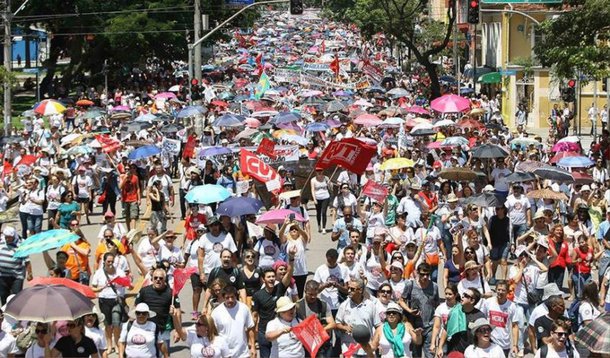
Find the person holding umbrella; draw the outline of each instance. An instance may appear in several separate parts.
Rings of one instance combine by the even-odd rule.
[[[51,337],[50,335],[45,336],[45,347],[44,356],[55,358],[60,356],[65,357],[86,357],[97,358],[99,357],[98,350],[93,340],[85,335],[84,321],[83,318],[79,318],[66,324],[69,330],[69,335],[60,338],[51,349],[50,347]]]

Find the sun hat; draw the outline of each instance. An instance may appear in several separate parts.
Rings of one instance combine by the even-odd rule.
[[[402,316],[403,312],[401,306],[394,302],[389,302],[386,309],[386,314],[391,312],[395,312],[401,314]]]
[[[560,296],[564,298],[568,297],[570,295],[565,293],[559,289],[556,283],[549,283],[543,287],[543,293],[542,300],[544,301],[551,297],[552,296]]]
[[[464,271],[466,271],[470,269],[478,269],[479,267],[479,266],[475,261],[471,260],[469,261],[467,261],[464,266]]]
[[[524,253],[529,253],[526,246],[524,245],[520,245],[516,247],[515,251],[515,255],[518,257],[519,257]]]
[[[295,307],[295,303],[288,297],[284,296],[278,299],[276,303],[276,312],[279,313],[288,311]]]
[[[396,261],[394,261],[390,266],[390,268],[397,268],[401,270],[401,272],[404,272],[404,268],[402,264],[400,262]]]
[[[491,328],[490,322],[485,318],[479,318],[474,321],[474,322],[469,324],[469,327],[473,335],[475,334],[477,330],[483,327],[488,326]]]
[[[16,232],[15,228],[11,226],[8,226],[3,229],[2,234],[5,236],[15,237],[16,236]]]
[[[448,195],[447,202],[451,203],[452,202],[456,202],[458,201],[458,197],[453,193],[452,193]]]
[[[538,219],[545,218],[544,211],[545,210],[537,210],[535,214],[533,219],[535,220]]]
[[[155,312],[150,310],[148,305],[145,303],[140,303],[136,305],[134,309],[129,312],[129,317],[136,319],[136,312],[147,312],[149,318],[152,318],[156,316]]]

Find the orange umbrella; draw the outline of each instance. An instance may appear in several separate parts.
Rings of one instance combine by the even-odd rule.
[[[80,99],[82,100],[78,100],[76,103],[77,106],[81,106],[83,107],[90,106],[94,105],[94,102],[90,100],[86,99]]]
[[[30,283],[31,286],[40,285],[52,285],[65,286],[79,292],[88,298],[92,298],[92,299],[97,297],[94,291],[88,286],[84,285],[72,280],[64,278],[52,277],[38,277],[31,280]]]

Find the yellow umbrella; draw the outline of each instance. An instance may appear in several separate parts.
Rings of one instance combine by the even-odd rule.
[[[481,108],[475,108],[471,110],[469,114],[475,116],[480,116],[486,113],[485,109]]]
[[[381,167],[379,168],[382,170],[395,170],[414,166],[414,162],[412,160],[405,158],[391,158],[382,163]]]
[[[279,129],[281,130],[277,130],[272,133],[273,138],[279,138],[284,135],[295,135],[298,133],[294,130],[290,129]]]

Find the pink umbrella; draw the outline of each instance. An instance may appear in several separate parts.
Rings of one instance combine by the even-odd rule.
[[[260,127],[261,123],[258,119],[254,118],[246,118],[246,119],[244,122],[247,127],[252,128],[256,128]]]
[[[455,113],[462,112],[466,111],[470,109],[470,100],[466,98],[452,94],[447,95],[434,99],[431,103],[431,109],[443,113]]]
[[[123,105],[119,105],[112,108],[111,111],[115,112],[118,111],[131,111],[131,109],[127,106]]]
[[[581,148],[580,147],[578,143],[568,142],[560,142],[556,144],[552,147],[552,151],[555,152],[562,152],[560,151],[573,152],[571,151],[579,152]]]
[[[306,220],[300,214],[288,209],[277,209],[275,210],[271,210],[261,215],[256,221],[257,224],[280,224],[284,223],[285,219],[291,215],[294,215],[296,221],[303,222]]]
[[[352,104],[354,106],[358,106],[373,107],[374,105],[367,101],[363,99],[359,99]]]
[[[357,124],[362,125],[366,127],[371,127],[379,125],[383,123],[383,121],[378,117],[375,115],[366,113],[360,115],[355,119],[354,124]]]
[[[300,133],[303,131],[301,127],[299,127],[296,123],[292,122],[288,122],[286,123],[281,123],[277,125],[277,127],[283,129],[287,129],[294,130]]]
[[[422,107],[417,105],[415,105],[408,108],[407,107],[407,112],[410,113],[418,114],[423,115],[429,115],[429,111]]]
[[[174,93],[170,92],[162,92],[155,95],[154,99],[168,99],[177,98],[177,97]]]

